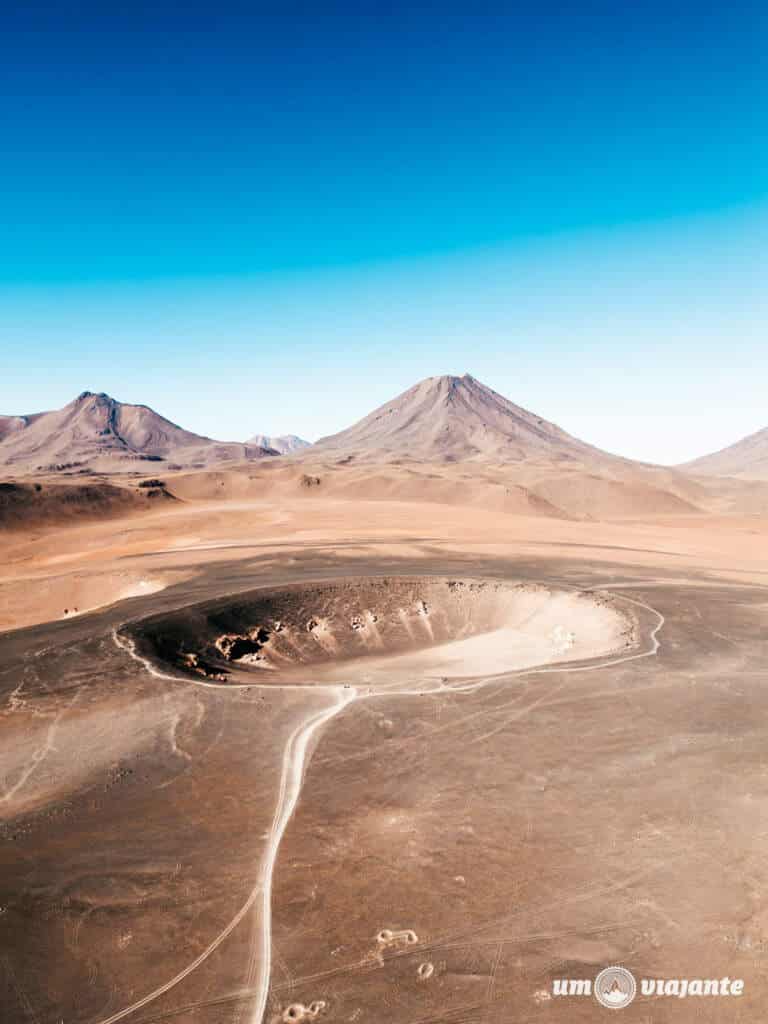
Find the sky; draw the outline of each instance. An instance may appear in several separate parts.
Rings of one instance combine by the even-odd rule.
[[[481,4],[469,15],[467,5],[371,4],[167,4],[33,4],[0,15],[0,96],[2,168],[0,203],[0,413],[22,413],[60,407],[86,388],[150,406],[188,429],[226,440],[287,431],[312,439],[341,429],[427,375],[467,373],[592,444],[636,458],[671,464],[721,447],[768,424],[766,401],[768,282],[768,8],[763,4]]]

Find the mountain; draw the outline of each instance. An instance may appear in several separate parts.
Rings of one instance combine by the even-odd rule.
[[[168,468],[185,467],[203,468],[223,462],[255,459],[275,454],[261,447],[233,442],[219,442],[185,430],[143,405],[124,404],[103,393],[85,391],[62,409],[24,417],[2,417],[0,429],[0,465],[19,472],[80,471],[144,471],[143,463],[167,463]]]
[[[298,457],[309,479],[320,481],[327,494],[340,485],[336,475],[354,473],[356,491],[412,500],[415,495],[440,494],[442,499],[467,503],[493,501],[526,514],[561,514],[577,518],[627,517],[635,514],[686,515],[696,513],[709,499],[708,490],[690,477],[673,469],[638,462],[605,452],[571,435],[553,423],[517,405],[467,374],[463,376],[439,376],[425,379],[340,433],[319,440]]]
[[[311,447],[311,443],[295,435],[290,434],[288,435],[272,436],[261,434],[256,434],[246,442],[246,444],[274,450],[281,455]]]
[[[601,451],[570,435],[554,424],[518,406],[469,375],[459,376],[439,376],[425,379],[340,433],[320,439],[313,447],[313,453],[352,452],[362,455],[396,455],[423,461],[451,461],[478,459],[500,462],[518,462],[534,459],[562,462],[626,461]]]
[[[756,480],[768,480],[768,427],[744,438],[721,450],[701,457],[681,465],[677,468],[694,474],[717,476],[734,476]]]
[[[0,442],[30,425],[40,414],[34,415],[18,415],[4,416],[0,415]]]

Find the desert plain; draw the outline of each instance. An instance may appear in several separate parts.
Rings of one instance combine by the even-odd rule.
[[[104,507],[97,515],[65,515],[56,489],[85,485],[56,471],[7,470],[26,508],[54,494],[41,514],[10,515],[0,541],[0,1020],[41,1024],[281,1024],[313,1021],[370,1024],[472,1024],[594,1021],[612,1013],[590,998],[553,995],[557,978],[590,979],[607,965],[624,965],[637,977],[743,979],[741,995],[725,998],[638,996],[623,1012],[627,1021],[762,1021],[768,994],[768,789],[766,663],[768,552],[763,483],[606,462],[601,453],[553,454],[545,420],[531,423],[547,437],[512,468],[486,446],[466,450],[468,412],[447,413],[427,451],[405,460],[361,434],[353,451],[330,446],[247,462],[159,471],[155,500],[103,501],[126,477],[81,474]],[[426,386],[429,403],[453,407],[464,384]]]

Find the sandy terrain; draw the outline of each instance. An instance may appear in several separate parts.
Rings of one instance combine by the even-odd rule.
[[[193,436],[146,409],[87,394],[59,413],[2,419],[0,453],[17,475],[0,484],[0,1020],[38,1024],[308,1024],[479,1024],[596,1020],[594,999],[552,996],[557,978],[593,979],[602,967],[624,963],[640,977],[737,977],[745,982],[737,1003],[638,997],[628,1021],[762,1021],[768,993],[768,838],[760,826],[768,785],[765,769],[768,485],[642,465],[598,451],[468,378],[429,378],[335,438],[277,458]],[[137,475],[142,460],[162,465],[162,475]]]
[[[323,1020],[373,1022],[595,1020],[594,999],[546,999],[555,977],[593,977],[601,966],[623,962],[641,976],[742,976],[739,1020],[760,1021],[768,992],[760,960],[768,935],[768,849],[758,821],[765,788],[762,739],[768,706],[763,691],[768,562],[765,521],[696,515],[598,523],[434,502],[356,501],[287,491],[285,496],[172,502],[133,518],[6,533],[0,599],[6,633],[0,637],[2,749],[0,760],[0,1019],[44,1024],[170,1021],[217,1024]],[[290,625],[318,621],[293,648],[301,657],[259,665],[259,651],[231,645],[274,621],[278,613]],[[722,1021],[723,1003],[638,998],[627,1019]],[[184,639],[188,655],[227,635],[212,677],[145,645],[148,633]],[[419,599],[432,609],[433,638],[417,616]]]
[[[124,569],[116,569],[110,572],[77,571],[55,575],[42,575],[14,577],[0,581],[0,630],[12,629],[20,624],[31,624],[82,615],[101,607],[130,598],[148,595],[162,589],[172,581],[185,577],[183,572],[158,573],[129,571]]]
[[[352,558],[373,559],[385,566],[389,556],[418,558],[428,565],[430,557],[456,551],[459,540],[468,560],[554,554],[565,561],[605,564],[616,561],[637,567],[667,565],[672,572],[687,572],[694,578],[723,577],[761,582],[768,576],[768,525],[760,517],[662,516],[599,523],[509,514],[481,508],[431,502],[357,501],[306,495],[279,489],[274,500],[240,499],[175,503],[126,520],[76,524],[64,530],[47,527],[3,535],[3,570],[0,579],[0,604],[6,629],[60,618],[68,605],[78,605],[67,591],[66,581],[50,598],[52,580],[87,572],[93,584],[100,577],[103,581],[101,605],[117,599],[124,580],[117,574],[130,573],[132,579],[165,577],[170,571],[196,574],[202,566],[225,562],[290,567],[290,559],[301,553],[312,552],[324,570],[343,552]],[[237,495],[240,476],[226,490]]]

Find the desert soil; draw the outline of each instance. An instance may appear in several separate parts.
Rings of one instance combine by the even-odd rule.
[[[13,532],[3,536],[0,618],[0,1020],[41,1024],[260,1023],[304,1020],[410,1024],[595,1020],[603,1011],[590,999],[547,999],[555,977],[592,977],[601,966],[622,962],[639,977],[737,977],[746,982],[736,1007],[721,1000],[638,999],[624,1014],[632,1021],[762,1021],[768,993],[768,840],[760,824],[768,790],[764,753],[768,706],[765,688],[768,558],[765,520],[683,516],[605,523],[522,516],[434,502],[284,498],[167,504],[138,518]],[[151,657],[130,639],[141,619],[169,620],[247,592],[355,581],[366,595],[380,578],[486,581],[549,596],[542,618],[489,620],[485,632],[445,630],[444,644],[389,652],[386,642],[369,657],[293,668],[290,680],[244,664],[220,682]]]

